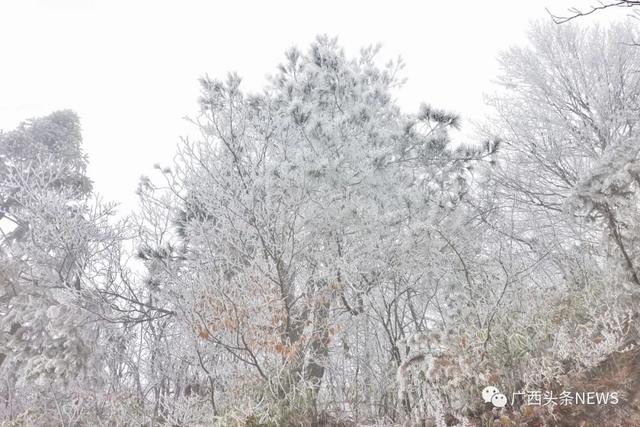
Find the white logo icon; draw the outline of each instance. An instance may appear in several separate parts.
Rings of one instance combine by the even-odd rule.
[[[501,408],[505,407],[507,403],[507,397],[499,391],[499,389],[493,386],[486,386],[482,391],[482,397],[485,403],[493,403],[494,407]]]
[[[496,393],[498,394],[494,394],[491,400],[492,404],[496,407],[498,408],[502,408],[506,406],[507,402],[507,398],[504,394],[500,393]]]
[[[501,393],[500,392],[496,387],[492,386],[486,386],[482,391],[482,397],[485,403],[490,403],[493,396],[493,395]]]

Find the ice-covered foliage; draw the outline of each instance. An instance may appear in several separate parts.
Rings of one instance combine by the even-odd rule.
[[[367,48],[352,58],[332,38],[320,37],[305,51],[292,48],[260,93],[246,93],[235,73],[222,80],[201,78],[200,114],[190,119],[200,136],[180,142],[174,163],[139,181],[140,206],[130,222],[115,222],[112,206],[101,203],[91,192],[77,117],[69,111],[26,122],[14,131],[0,134],[0,373],[0,419],[8,425],[337,425],[460,426],[501,425],[620,425],[639,423],[640,350],[638,346],[640,282],[639,156],[640,48],[623,43],[636,35],[635,22],[602,28],[534,24],[528,45],[505,51],[496,93],[489,98],[495,112],[482,131],[486,141],[471,149],[454,142],[460,125],[458,116],[424,104],[413,114],[402,111],[394,100],[403,83],[401,61],[380,63],[378,48]],[[620,392],[619,407],[533,407],[510,394],[522,390]],[[509,399],[505,408],[496,407],[480,398],[487,384],[499,388]]]
[[[321,37],[304,53],[292,48],[262,94],[248,95],[240,91],[240,77],[231,74],[225,82],[202,78],[201,115],[193,120],[203,134],[200,140],[183,142],[174,167],[160,170],[166,182],[163,190],[148,180],[139,187],[143,203],[163,206],[175,223],[174,236],[154,248],[144,247],[141,254],[148,264],[158,296],[174,306],[186,335],[190,335],[206,363],[223,377],[214,392],[226,406],[242,398],[257,403],[266,399],[286,408],[302,398],[304,412],[316,407],[318,395],[349,393],[326,379],[326,367],[336,362],[352,364],[350,352],[333,352],[337,340],[344,348],[367,337],[353,337],[362,316],[380,316],[387,299],[407,293],[412,301],[440,292],[425,276],[437,273],[424,260],[444,257],[436,248],[444,245],[456,208],[468,191],[469,164],[482,155],[480,150],[450,149],[448,133],[459,125],[457,116],[423,105],[416,114],[403,114],[393,102],[393,92],[400,84],[401,63],[377,66],[375,49],[364,49],[358,58],[348,58],[333,39]],[[402,358],[397,342],[405,331],[378,336],[392,346],[386,356],[395,360],[384,375],[389,375]],[[421,329],[428,326],[423,305],[412,321],[403,318],[389,328]],[[344,380],[359,382],[359,361]],[[166,252],[162,265],[154,261],[150,252]],[[238,397],[240,383],[255,390]]]
[[[85,175],[86,162],[81,150],[78,118],[73,112],[63,111],[24,123],[14,131],[0,135],[0,222],[2,233],[0,244],[0,334],[0,369],[3,379],[3,403],[0,414],[12,416],[29,407],[33,410],[47,402],[51,410],[57,403],[61,411],[67,407],[60,402],[83,398],[75,394],[82,383],[89,389],[100,386],[102,368],[96,346],[112,335],[119,336],[120,331],[112,331],[107,325],[99,327],[86,326],[95,317],[86,307],[85,296],[92,293],[108,279],[106,269],[113,267],[109,254],[110,247],[118,243],[117,234],[109,222],[111,208],[91,201],[91,184]],[[58,412],[60,423],[71,422],[73,415]],[[45,404],[39,416],[51,416]],[[102,313],[106,308],[94,307]]]

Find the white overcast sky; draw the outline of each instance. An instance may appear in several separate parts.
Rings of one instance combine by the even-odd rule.
[[[24,119],[68,108],[75,110],[81,117],[85,149],[90,159],[89,173],[98,191],[108,200],[121,202],[125,211],[136,205],[134,192],[140,175],[150,173],[153,163],[169,164],[180,135],[190,134],[189,125],[181,118],[196,113],[198,92],[197,78],[203,74],[223,78],[231,70],[242,75],[245,89],[256,92],[283,57],[283,52],[292,45],[305,49],[318,33],[338,36],[347,53],[357,53],[361,46],[382,42],[382,58],[404,57],[408,81],[397,98],[403,109],[414,112],[422,101],[460,113],[466,125],[483,117],[483,95],[498,72],[497,53],[514,43],[524,42],[529,20],[547,17],[545,6],[560,14],[572,6],[588,7],[589,0],[519,0],[325,1],[255,1],[21,0],[0,0],[0,129],[9,130]]]

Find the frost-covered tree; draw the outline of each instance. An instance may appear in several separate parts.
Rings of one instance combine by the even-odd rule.
[[[492,100],[497,112],[497,130],[504,142],[500,168],[495,182],[504,197],[518,206],[527,206],[527,210],[517,215],[516,220],[529,225],[529,235],[535,235],[537,239],[566,247],[582,242],[588,244],[599,231],[598,226],[586,221],[579,211],[574,210],[575,215],[565,215],[572,199],[578,198],[585,202],[586,211],[594,213],[588,198],[586,182],[596,171],[602,180],[605,160],[610,166],[609,174],[616,167],[622,168],[623,159],[613,160],[612,156],[623,153],[631,162],[636,154],[632,142],[636,137],[639,85],[640,81],[636,71],[640,58],[638,50],[621,42],[621,38],[634,34],[635,28],[632,24],[620,24],[607,28],[582,29],[572,26],[559,26],[536,24],[531,31],[531,46],[514,48],[505,53],[502,58],[504,72],[500,79],[503,90]],[[606,208],[606,201],[599,197],[597,211],[615,237],[618,226],[615,211]],[[639,284],[629,260],[624,260],[633,281]],[[622,241],[617,238],[613,240],[623,254],[626,250]],[[565,223],[571,218],[572,225]]]
[[[548,387],[588,385],[586,378],[608,380],[618,374],[610,367],[619,364],[619,354],[627,354],[629,364],[638,358],[634,352],[637,345],[638,246],[636,236],[638,228],[638,113],[640,96],[640,50],[625,42],[637,34],[637,27],[631,22],[605,27],[579,27],[571,25],[535,24],[530,31],[529,45],[510,49],[501,56],[502,72],[498,82],[501,86],[491,100],[496,112],[491,131],[502,139],[502,150],[483,190],[485,197],[478,202],[482,221],[508,238],[509,245],[522,246],[525,256],[540,257],[535,270],[520,279],[517,288],[520,295],[504,308],[504,316],[511,316],[510,325],[504,324],[503,345],[494,339],[492,357],[513,353],[515,349],[529,357],[523,365],[521,356],[507,365],[522,382],[513,386],[535,385]],[[635,373],[616,384],[627,393],[635,387],[640,377]]]
[[[28,423],[42,424],[47,417],[53,416],[62,424],[70,424],[86,404],[93,407],[95,402],[84,402],[90,388],[102,386],[102,369],[96,349],[110,335],[119,335],[91,324],[93,317],[87,309],[86,297],[112,278],[114,262],[110,255],[111,248],[118,243],[117,231],[110,225],[111,207],[91,202],[91,183],[85,173],[87,163],[81,148],[81,138],[78,117],[71,111],[60,111],[45,117],[24,122],[15,130],[0,135],[0,227],[2,234],[0,242],[0,335],[0,369],[4,379],[0,414],[12,417],[25,410]]]
[[[481,152],[450,148],[449,132],[458,127],[458,117],[423,104],[417,115],[400,112],[393,99],[393,91],[401,84],[399,63],[377,66],[375,49],[364,49],[358,58],[348,58],[334,40],[320,37],[305,54],[293,48],[261,94],[249,95],[242,92],[239,77],[231,74],[225,82],[202,78],[201,115],[192,120],[201,132],[201,139],[182,143],[174,168],[160,169],[166,183],[161,186],[145,179],[140,188],[143,206],[161,207],[170,213],[146,228],[160,230],[170,217],[175,223],[174,231],[168,231],[162,243],[156,239],[143,245],[139,254],[149,267],[149,283],[156,299],[177,313],[184,336],[196,353],[190,356],[203,375],[221,378],[210,394],[219,394],[222,404],[254,417],[275,417],[274,407],[261,407],[258,403],[277,402],[293,414],[300,403],[298,416],[323,406],[326,393],[348,400],[358,381],[359,371],[372,369],[362,355],[345,351],[350,345],[368,345],[366,338],[351,328],[371,315],[386,323],[383,305],[399,301],[408,309],[407,298],[439,291],[426,277],[425,259],[439,257],[444,250],[441,228],[449,227],[451,214],[468,190],[469,163]],[[381,338],[383,363],[392,363],[380,372],[392,377],[407,348],[399,349],[402,334],[427,326],[424,305],[415,312],[414,322],[396,316],[395,332]],[[327,380],[327,368],[338,363],[346,368],[340,389],[334,379]],[[385,324],[373,324],[376,333],[384,330]]]

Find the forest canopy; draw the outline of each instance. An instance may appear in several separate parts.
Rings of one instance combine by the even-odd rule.
[[[173,164],[156,166],[157,173],[138,182],[139,207],[129,216],[117,215],[116,205],[102,200],[92,187],[77,114],[67,110],[24,121],[14,130],[0,133],[0,422],[4,426],[58,425],[169,426],[393,425],[402,426],[569,425],[640,425],[639,297],[640,293],[640,49],[629,41],[637,40],[638,25],[633,21],[596,27],[577,21],[560,25],[540,22],[531,25],[528,42],[502,52],[496,90],[486,98],[490,111],[471,144],[455,140],[463,123],[456,114],[425,103],[406,113],[395,100],[403,86],[403,62],[381,62],[379,48],[363,48],[357,56],[347,56],[336,39],[321,35],[305,50],[291,48],[259,94],[245,92],[239,75],[200,78],[199,114],[188,119],[199,136],[181,140]],[[526,390],[560,395],[567,392],[615,393],[615,405],[531,405]],[[505,404],[490,403],[482,396],[489,385],[506,396]]]

